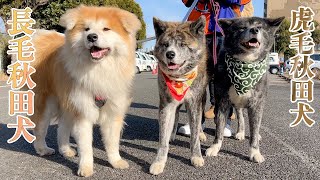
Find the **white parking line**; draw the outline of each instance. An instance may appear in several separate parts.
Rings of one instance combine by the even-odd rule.
[[[0,88],[3,87],[10,87],[10,85],[5,85],[7,86],[0,86]]]

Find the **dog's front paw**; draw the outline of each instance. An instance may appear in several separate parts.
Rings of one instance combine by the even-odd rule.
[[[261,163],[265,161],[264,157],[260,154],[257,154],[253,155],[251,158],[250,156],[250,160],[257,163]]]
[[[217,156],[218,153],[220,149],[220,145],[216,144],[213,144],[211,147],[206,150],[206,156]]]
[[[242,141],[240,140],[245,140],[245,133],[244,132],[240,132],[235,135],[235,139],[239,140]]]
[[[129,166],[128,162],[122,159],[119,160],[111,163],[112,167],[118,169],[125,169],[129,168]]]
[[[250,160],[257,163],[261,163],[265,161],[264,157],[262,156],[259,150],[255,149],[251,149],[250,152]]]
[[[88,177],[92,175],[93,175],[93,166],[89,165],[80,165],[77,173],[78,175],[84,177]]]
[[[78,152],[74,149],[70,147],[66,148],[62,149],[63,148],[59,149],[59,153],[65,157],[74,157],[77,153]]]
[[[206,134],[202,132],[199,134],[199,138],[201,142],[205,142],[207,139],[206,135],[204,135]]]
[[[150,174],[157,175],[161,174],[164,170],[165,164],[164,162],[156,162],[151,165],[149,170]]]
[[[191,164],[195,167],[202,167],[204,164],[204,159],[201,157],[197,156],[193,156],[192,158],[191,156]]]
[[[48,156],[54,154],[55,154],[55,150],[51,148],[47,147],[42,147],[44,148],[36,148],[37,155],[38,154],[41,156]]]

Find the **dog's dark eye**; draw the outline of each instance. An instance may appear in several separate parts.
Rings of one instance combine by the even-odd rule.
[[[168,47],[169,47],[169,44],[168,43],[164,43],[163,46]]]
[[[105,27],[104,29],[103,27],[103,31],[109,31],[110,29]]]
[[[182,44],[179,46],[184,47],[187,45],[185,43],[180,43]]]
[[[89,28],[85,28],[85,31],[89,31],[91,29]]]
[[[256,27],[260,30],[261,28],[262,30],[262,26],[261,26]]]

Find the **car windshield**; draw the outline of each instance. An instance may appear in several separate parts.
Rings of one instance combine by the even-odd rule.
[[[320,54],[314,54],[310,56],[312,60],[313,59],[315,61],[320,61]]]
[[[275,61],[273,57],[269,57],[269,61],[272,62],[274,62]]]

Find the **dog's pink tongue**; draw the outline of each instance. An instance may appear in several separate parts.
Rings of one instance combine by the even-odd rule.
[[[104,49],[100,50],[92,51],[91,54],[93,58],[98,59],[102,58],[108,51],[108,49]]]
[[[177,64],[170,63],[168,66],[168,68],[172,70],[177,69],[181,66]]]
[[[249,42],[249,46],[254,47],[259,47],[259,43],[257,42],[253,43]]]

